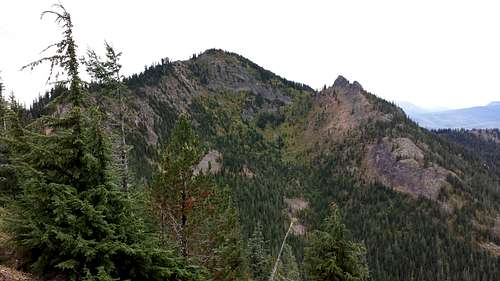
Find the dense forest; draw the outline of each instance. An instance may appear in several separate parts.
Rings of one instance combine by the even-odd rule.
[[[55,17],[63,38],[46,51],[54,52],[26,66],[27,71],[45,63],[66,78],[26,108],[17,102],[14,94],[7,98],[0,84],[0,150],[1,254],[3,263],[47,280],[323,280],[497,280],[500,273],[500,146],[498,130],[486,131],[445,130],[429,131],[420,127],[395,106],[363,90],[357,82],[350,83],[340,76],[331,87],[316,91],[305,85],[284,79],[239,55],[213,49],[183,61],[173,62],[166,58],[127,78],[121,74],[121,53],[105,41],[103,55],[91,49],[80,59],[70,14],[60,5],[56,5],[43,17]]]

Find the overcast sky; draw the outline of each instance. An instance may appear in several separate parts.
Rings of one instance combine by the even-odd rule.
[[[213,0],[140,1],[66,0],[61,1],[72,14],[77,42],[82,53],[88,46],[102,51],[103,40],[107,40],[124,53],[122,61],[125,74],[139,72],[147,65],[164,57],[174,60],[184,60],[209,48],[219,48],[238,53],[266,68],[288,79],[308,84],[314,88],[330,85],[340,73],[350,80],[358,80],[368,91],[391,101],[408,101],[422,106],[455,108],[486,104],[500,98],[500,1],[473,0],[469,1],[426,0],[410,1],[399,0],[331,1]],[[40,20],[40,13],[51,6],[55,0],[0,0],[0,74],[9,91],[13,90],[20,100],[28,104],[45,89],[46,70],[19,72],[21,66],[39,57],[42,48],[59,39],[60,31],[50,16]]]

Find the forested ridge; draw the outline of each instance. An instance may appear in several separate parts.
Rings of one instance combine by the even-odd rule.
[[[427,131],[413,122],[396,106],[365,91],[359,84],[339,77],[332,86],[317,92],[306,85],[284,79],[237,54],[211,49],[184,61],[170,61],[167,57],[129,77],[122,77],[120,61],[121,53],[105,41],[104,55],[90,49],[82,59],[77,58],[70,14],[59,4],[44,15],[53,16],[63,31],[61,41],[55,45],[54,55],[28,65],[28,69],[46,62],[68,77],[25,109],[13,97],[0,99],[0,176],[2,212],[2,253],[5,263],[43,279],[94,280],[269,280],[275,267],[274,280],[495,280],[500,274],[500,188],[498,131],[480,134],[457,130]],[[89,73],[90,81],[80,79],[83,72]]]

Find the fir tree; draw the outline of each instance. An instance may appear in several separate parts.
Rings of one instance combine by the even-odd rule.
[[[3,94],[4,94],[4,90],[5,88],[1,78],[0,76],[0,135],[5,133],[7,129],[6,126],[6,121],[7,111],[8,105],[7,107],[7,102]]]
[[[214,280],[244,280],[245,264],[243,246],[241,236],[241,228],[238,215],[232,197],[231,191],[228,186],[217,190],[213,199],[213,204],[217,210],[213,220],[207,224],[208,228],[205,230],[210,236],[211,245],[208,254],[210,257],[205,264],[209,269]]]
[[[284,249],[284,251],[281,260],[280,266],[275,280],[282,281],[301,281],[302,279],[300,273],[299,267],[295,256],[293,253],[291,246],[287,244]]]
[[[42,12],[41,17],[42,18],[46,15],[55,15],[55,22],[61,26],[63,30],[62,35],[62,40],[48,46],[43,52],[55,48],[55,53],[50,56],[44,57],[25,66],[21,69],[33,69],[39,65],[46,62],[50,64],[50,73],[47,81],[49,82],[54,75],[56,79],[56,83],[61,84],[70,84],[69,90],[70,98],[76,108],[81,105],[82,99],[81,79],[79,75],[79,65],[77,57],[77,47],[73,35],[73,26],[71,16],[62,4],[53,4],[54,10],[49,10]],[[59,76],[67,76],[67,78],[63,78],[63,80],[59,80]]]
[[[195,174],[193,167],[199,163],[202,158],[203,154],[199,139],[191,127],[191,122],[182,114],[172,132],[171,139],[164,151],[162,156],[158,173],[151,189],[151,199],[152,207],[158,222],[160,243],[165,246],[169,238],[175,242],[182,256],[186,257],[195,255],[196,247],[190,244],[192,242],[196,244],[199,237],[195,237],[205,220],[213,214],[213,210],[208,210],[209,197],[214,194],[214,183],[211,178],[200,173]]]
[[[175,242],[181,254],[185,257],[195,257],[206,251],[206,247],[209,243],[206,231],[206,225],[214,219],[215,207],[213,203],[215,191],[215,183],[212,177],[195,170],[195,166],[200,162],[205,150],[201,147],[199,138],[191,127],[191,123],[185,115],[181,115],[172,132],[170,141],[162,155],[159,170],[151,189],[151,203],[158,222],[160,233],[160,241],[162,245],[166,245],[169,239]]]
[[[133,211],[133,201],[115,187],[109,167],[108,144],[100,120],[99,110],[92,110],[83,123],[87,129],[82,131],[83,155],[81,162],[74,160],[77,155],[71,142],[72,137],[64,127],[66,119],[55,120],[52,124],[53,131],[48,134],[31,133],[22,137],[30,153],[20,154],[18,161],[26,163],[30,170],[24,170],[20,185],[23,189],[23,195],[14,207],[12,216],[7,221],[9,229],[14,236],[15,241],[30,255],[25,258],[32,262],[33,271],[41,272],[63,272],[72,280],[106,280],[113,278],[141,280],[150,274],[156,275],[159,280],[174,279],[186,280],[192,277],[192,271],[186,271],[180,260],[170,253],[149,248],[142,242],[147,238],[144,234],[142,222]],[[154,264],[163,259],[164,264]]]
[[[254,281],[267,281],[271,273],[270,258],[266,250],[266,244],[262,232],[262,227],[260,223],[258,223],[248,241],[248,256],[250,267],[250,272],[252,276]]]
[[[121,52],[117,52],[111,45],[105,42],[106,57],[104,61],[94,50],[89,49],[87,52],[87,58],[83,61],[86,67],[94,82],[98,84],[105,91],[117,96],[119,100],[119,117],[120,129],[118,145],[118,168],[121,180],[120,179],[123,190],[127,191],[129,187],[129,181],[128,148],[126,140],[125,121],[126,114],[125,95],[128,90],[126,86],[123,82],[123,77],[119,74],[122,66],[119,61],[122,54]]]
[[[134,202],[114,185],[113,172],[111,168],[108,139],[101,122],[101,116],[98,109],[82,110],[83,93],[78,72],[78,63],[76,59],[76,45],[72,37],[71,17],[61,5],[56,5],[57,11],[47,11],[42,14],[56,14],[56,22],[61,23],[65,30],[63,40],[57,44],[57,55],[37,61],[29,65],[34,66],[46,61],[51,62],[51,68],[60,67],[69,78],[69,95],[72,108],[70,112],[59,117],[43,117],[30,126],[33,130],[27,131],[21,128],[12,131],[11,138],[15,138],[11,146],[16,152],[13,162],[22,163],[23,167],[20,171],[19,184],[23,195],[10,208],[10,213],[5,226],[18,246],[26,253],[25,260],[39,273],[62,272],[71,280],[112,280],[116,279],[147,280],[200,280],[202,276],[197,269],[187,266],[171,252],[155,248],[148,244],[142,221],[133,210]]]
[[[14,148],[12,144],[14,144],[22,134],[22,131],[18,119],[18,115],[10,109],[7,102],[0,96],[0,119],[1,123],[0,134],[0,201],[2,201],[1,205],[4,206],[4,201],[8,202],[16,198],[20,192],[17,179],[18,175],[17,169],[13,167],[16,165],[12,161],[14,154]]]
[[[197,264],[207,267],[212,277],[216,280],[241,280],[244,269],[243,250],[241,239],[239,220],[229,188],[217,188],[213,176],[195,168],[205,154],[197,135],[192,128],[189,119],[182,114],[172,132],[170,141],[163,153],[158,173],[150,190],[151,198],[151,205],[159,227],[159,239],[164,248],[173,242],[179,250],[180,254]]]
[[[309,238],[308,245],[305,250],[305,268],[308,279],[314,281],[318,280],[351,281],[357,281],[368,280],[368,268],[365,259],[366,250],[362,244],[356,243],[348,240],[345,225],[341,223],[339,209],[333,203],[330,207],[330,215],[325,219],[322,229],[314,231]]]

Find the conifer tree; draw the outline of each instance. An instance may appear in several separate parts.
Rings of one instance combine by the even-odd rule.
[[[243,251],[238,214],[235,208],[229,187],[217,188],[213,176],[195,168],[204,154],[204,150],[197,135],[191,127],[191,123],[185,115],[181,115],[171,135],[171,139],[163,153],[158,173],[150,190],[152,208],[159,226],[159,240],[164,247],[173,242],[179,250],[180,254],[195,263],[207,267],[214,280],[240,280],[244,271]]]
[[[5,98],[4,97],[4,90],[5,88],[1,78],[0,76],[0,135],[5,133],[7,129],[6,126],[7,105],[7,102]]]
[[[207,252],[210,257],[205,264],[209,269],[214,280],[244,280],[245,266],[243,246],[241,236],[241,228],[238,213],[235,207],[231,194],[231,190],[227,186],[216,190],[212,204],[216,207],[214,219],[206,224],[208,228],[205,230],[210,236],[211,245]]]
[[[73,25],[71,16],[62,4],[53,4],[54,9],[42,12],[41,17],[42,18],[46,15],[55,15],[55,22],[61,26],[63,30],[62,35],[62,40],[48,46],[43,52],[55,48],[55,53],[50,56],[44,57],[21,68],[24,69],[30,68],[32,70],[39,65],[46,62],[50,64],[50,73],[47,81],[49,82],[54,75],[56,79],[56,83],[66,84],[70,85],[69,89],[70,99],[75,107],[77,108],[81,105],[82,99],[81,79],[79,75],[79,65],[77,57],[77,46],[73,34]],[[68,76],[63,78],[63,80],[59,80],[60,76]]]
[[[119,100],[119,115],[120,129],[118,151],[118,165],[119,173],[122,189],[127,191],[129,187],[128,147],[126,141],[125,120],[126,114],[125,95],[128,90],[126,86],[123,82],[123,78],[120,73],[122,65],[119,63],[122,52],[118,52],[107,42],[105,42],[106,57],[104,61],[94,50],[89,49],[87,52],[87,58],[83,61],[86,67],[94,82],[98,83],[105,91],[117,96]]]
[[[284,249],[284,250],[277,276],[274,280],[283,281],[301,281],[302,279],[300,273],[299,267],[295,256],[293,253],[291,246],[287,244]]]
[[[305,255],[304,262],[308,280],[317,281],[323,280],[344,281],[359,281],[368,280],[368,268],[365,259],[366,250],[362,244],[348,240],[346,228],[344,224],[342,224],[339,211],[335,204],[331,204],[329,216],[325,219],[321,230],[317,230],[312,233],[308,240],[308,245],[305,250]]]
[[[142,221],[132,207],[134,202],[114,185],[113,174],[110,163],[108,138],[104,130],[99,110],[83,108],[83,96],[76,57],[76,47],[72,35],[71,17],[61,5],[55,5],[58,11],[47,11],[42,14],[56,14],[56,21],[64,26],[63,40],[55,45],[57,50],[55,55],[32,63],[32,67],[46,61],[51,62],[51,69],[58,67],[68,76],[70,112],[61,116],[44,116],[31,126],[34,130],[28,131],[21,128],[13,130],[12,137],[17,139],[11,144],[16,153],[13,162],[22,163],[23,167],[20,171],[19,184],[23,191],[22,196],[10,208],[11,213],[4,223],[15,243],[27,254],[24,258],[37,273],[63,272],[69,280],[112,280],[119,279],[142,280],[202,280],[202,275],[197,269],[187,266],[171,252],[155,248],[148,244]]]
[[[212,219],[214,210],[209,208],[210,199],[215,193],[213,178],[202,173],[195,173],[194,167],[199,163],[203,155],[203,151],[198,137],[191,127],[191,123],[185,115],[181,115],[171,134],[171,140],[163,152],[158,173],[151,189],[151,199],[152,207],[158,221],[160,243],[165,246],[169,238],[176,244],[183,257],[196,256],[196,252],[201,250],[198,246],[206,243],[206,238],[199,236],[200,232],[206,222]]]
[[[14,152],[11,143],[17,139],[11,137],[19,134],[19,127],[20,125],[17,118],[17,114],[9,108],[8,102],[7,102],[0,93],[0,197],[1,205],[4,206],[4,201],[8,202],[15,198],[20,192],[17,181],[17,171],[13,167],[12,158]]]
[[[0,96],[3,97],[3,92],[5,87],[3,81],[2,83],[2,78],[0,75]]]
[[[248,256],[250,267],[250,272],[252,276],[254,281],[267,281],[271,273],[271,269],[270,258],[268,254],[266,248],[266,244],[262,232],[262,227],[260,223],[258,223],[248,241]]]

